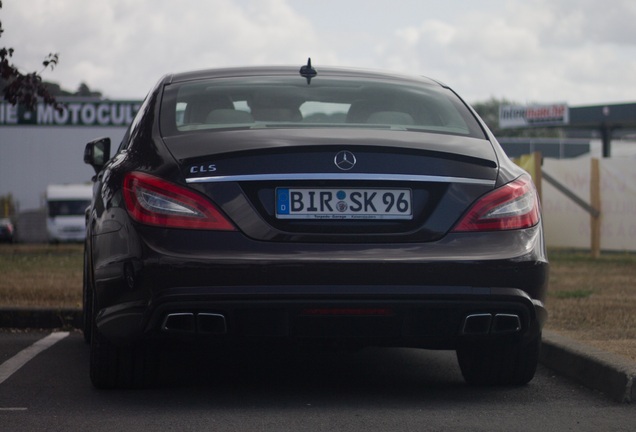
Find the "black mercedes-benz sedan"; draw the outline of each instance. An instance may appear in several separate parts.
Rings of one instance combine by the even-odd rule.
[[[533,379],[546,315],[544,307],[548,270],[538,196],[529,175],[510,161],[480,117],[448,86],[426,78],[351,69],[313,67],[310,61],[302,67],[229,68],[167,75],[151,90],[117,149],[111,154],[108,137],[87,144],[83,160],[95,168],[94,197],[87,213],[84,283],[84,335],[90,346],[90,377],[96,388],[135,387],[152,383],[163,343],[174,339],[214,346],[242,344],[307,344],[361,347],[372,345],[455,350],[464,378],[473,385],[522,385]]]

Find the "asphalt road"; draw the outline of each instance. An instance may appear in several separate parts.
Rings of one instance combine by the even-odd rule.
[[[480,431],[636,431],[636,405],[616,403],[601,394],[578,385],[541,366],[530,385],[518,388],[475,388],[464,384],[453,353],[405,349],[369,349],[353,352],[295,352],[205,353],[180,347],[164,353],[161,382],[152,389],[100,391],[91,386],[88,376],[88,349],[78,331],[70,334],[44,332],[0,333],[0,431],[170,431],[438,431],[457,430]]]

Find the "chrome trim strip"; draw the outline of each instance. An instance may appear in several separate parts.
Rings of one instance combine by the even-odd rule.
[[[419,175],[396,174],[340,173],[286,173],[284,174],[262,174],[242,175],[220,176],[198,177],[191,177],[186,179],[186,183],[209,183],[232,182],[261,181],[315,180],[350,180],[398,181],[421,182],[454,183],[494,186],[495,181],[493,180],[443,176]]]

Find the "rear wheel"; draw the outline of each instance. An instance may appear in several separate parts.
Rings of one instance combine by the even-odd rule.
[[[155,381],[158,370],[159,356],[155,355],[157,350],[152,346],[145,344],[140,344],[121,346],[114,344],[101,335],[94,327],[91,340],[90,357],[90,378],[95,387],[104,389],[113,388],[143,388],[152,385]]]
[[[91,340],[92,324],[93,319],[92,306],[92,277],[89,271],[89,265],[88,252],[85,245],[84,256],[83,281],[82,329],[85,342],[89,344]]]
[[[541,335],[540,333],[529,341],[522,340],[509,343],[468,342],[457,349],[457,356],[462,374],[469,384],[486,386],[491,385],[523,385],[528,383],[534,376],[537,367],[541,342]]]
[[[89,328],[90,356],[90,378],[94,386],[101,389],[116,388],[144,388],[153,384],[158,374],[159,362],[158,349],[153,344],[141,342],[134,344],[120,346],[110,341],[100,333],[97,327],[95,317],[95,297],[91,294],[90,315],[90,321],[86,324]]]

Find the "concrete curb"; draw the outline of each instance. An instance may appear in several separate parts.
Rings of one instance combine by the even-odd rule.
[[[636,401],[636,363],[624,358],[589,346],[565,337],[555,332],[544,330],[543,335],[543,342],[540,354],[540,362],[545,366],[589,388],[602,392],[614,400],[623,403],[628,403]],[[78,309],[52,309],[0,308],[0,328],[81,328],[82,322],[82,311]]]
[[[629,403],[636,400],[636,387],[634,383],[636,376],[636,363],[632,362],[625,358],[585,345],[554,332],[543,330],[543,342],[540,355],[540,362],[545,366],[592,389],[604,393],[616,401],[624,403]]]
[[[21,329],[30,328],[81,328],[82,324],[82,313],[81,309],[64,308],[56,309],[10,308],[0,308],[0,328],[17,328]]]

